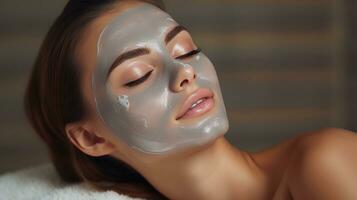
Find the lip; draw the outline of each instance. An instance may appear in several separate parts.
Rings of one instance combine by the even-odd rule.
[[[213,107],[214,101],[213,97],[214,95],[212,91],[208,89],[204,88],[199,88],[201,89],[198,89],[187,97],[187,98],[184,102],[176,118],[176,120],[177,120],[199,116],[209,111]],[[191,106],[199,100],[204,98],[204,101],[197,105],[195,108],[191,109]],[[202,108],[198,108],[196,107],[201,107]],[[189,116],[185,116],[188,115],[189,113]]]

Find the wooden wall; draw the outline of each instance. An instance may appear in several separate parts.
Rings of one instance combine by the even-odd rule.
[[[343,48],[341,31],[344,27],[341,23],[341,13],[335,6],[337,0],[267,0],[263,1],[255,0],[207,0],[185,1],[166,0],[167,8],[177,21],[185,26],[191,31],[195,41],[211,59],[217,68],[230,121],[230,129],[226,137],[238,147],[248,150],[255,150],[275,144],[282,140],[306,131],[328,126],[346,126],[347,118],[344,91],[345,66],[341,54]],[[52,1],[36,0],[27,1],[14,0],[0,2],[0,85],[1,89],[0,110],[0,172],[46,161],[46,150],[43,144],[39,142],[25,120],[22,105],[22,97],[31,66],[42,39],[50,24],[63,7],[65,0]],[[349,76],[354,76],[357,72],[354,70],[349,72]]]
[[[347,22],[348,28],[346,32],[348,40],[345,41],[347,48],[347,78],[347,94],[348,116],[348,127],[352,130],[357,131],[357,73],[357,20],[356,22],[357,16],[356,10],[357,8],[357,1],[351,1],[345,0],[345,7],[347,15]]]
[[[45,146],[39,140],[26,121],[23,111],[23,98],[24,92],[31,67],[42,40],[49,26],[63,6],[65,1],[56,1],[34,0],[29,1],[15,0],[9,1],[0,1],[0,8],[0,85],[1,89],[0,108],[0,173],[6,171],[11,170],[38,163],[47,161],[47,155]]]

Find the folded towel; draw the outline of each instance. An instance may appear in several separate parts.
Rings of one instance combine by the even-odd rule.
[[[119,194],[113,191],[107,191],[103,192],[94,190],[88,187],[84,184],[67,184],[63,182],[57,174],[52,164],[46,164],[42,165],[5,174],[0,177],[0,200],[69,200],[67,199],[76,200],[133,200],[134,198]]]

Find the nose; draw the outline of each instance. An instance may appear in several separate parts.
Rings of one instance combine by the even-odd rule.
[[[193,66],[187,65],[183,67],[180,67],[174,77],[170,87],[173,92],[179,92],[183,90],[195,80],[196,76],[196,75],[192,67]]]

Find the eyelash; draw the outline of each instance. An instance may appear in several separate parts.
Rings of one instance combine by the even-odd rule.
[[[124,86],[127,87],[134,87],[142,83],[148,79],[153,71],[154,70],[151,70],[142,77],[133,81],[131,81],[125,84]],[[199,49],[196,49],[186,54],[177,57],[174,59],[184,59],[192,56],[197,54],[201,52],[201,49],[197,48]]]
[[[133,81],[131,81],[125,84],[124,86],[129,87],[134,87],[142,83],[147,80],[153,71],[154,70],[151,70],[142,77]]]
[[[192,56],[197,54],[201,52],[201,49],[199,48],[196,49],[186,54],[176,57],[175,59],[184,59]]]

